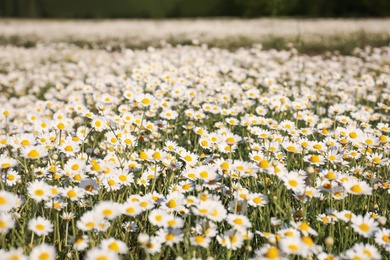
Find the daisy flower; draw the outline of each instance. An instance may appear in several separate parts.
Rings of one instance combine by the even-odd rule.
[[[76,186],[77,187],[68,187],[63,189],[62,192],[62,196],[63,196],[71,200],[72,201],[77,201],[82,198],[83,198],[85,194],[85,190]]]
[[[292,153],[302,153],[302,150],[301,146],[295,143],[287,141],[286,141],[281,144],[282,146],[287,152]]]
[[[21,176],[16,171],[11,169],[12,170],[7,170],[7,172],[1,176],[2,181],[6,183],[7,186],[13,186],[17,184],[18,180],[22,179],[21,178]]]
[[[30,254],[29,259],[36,259],[55,260],[56,258],[56,252],[55,247],[47,244],[45,243],[43,243],[33,248]]]
[[[105,249],[103,249],[95,247],[86,252],[85,259],[92,260],[99,260],[103,259],[115,260],[119,260],[118,254],[113,251]]]
[[[143,211],[139,203],[131,201],[127,201],[121,206],[121,210],[123,213],[124,214],[129,216],[133,216],[133,217],[138,215],[142,213]]]
[[[18,249],[12,248],[7,251],[5,251],[1,252],[2,258],[5,260],[27,260],[28,258],[29,257],[25,256],[22,248],[16,248]]]
[[[290,222],[290,225],[300,231],[301,231],[304,236],[312,235],[317,236],[318,234],[315,230],[310,227],[308,223],[304,222],[300,222],[294,223],[296,222]]]
[[[5,169],[13,167],[17,165],[18,163],[18,161],[13,158],[9,157],[4,154],[0,156],[0,169]]]
[[[243,215],[233,214],[228,214],[227,217],[227,222],[234,228],[238,230],[242,230],[244,231],[252,226],[251,223],[247,217]]]
[[[32,219],[29,221],[28,226],[29,230],[33,231],[36,235],[40,236],[42,235],[46,236],[47,235],[51,232],[53,231],[53,224],[48,220],[42,217],[37,217],[39,218]]]
[[[159,229],[156,233],[156,235],[160,238],[162,242],[169,246],[173,246],[175,244],[180,243],[183,239],[184,234],[183,233],[181,229]]]
[[[103,218],[108,218],[106,219],[112,220],[119,216],[120,212],[118,208],[118,204],[114,202],[110,201],[102,201],[97,205],[95,206],[94,211],[97,215]]]
[[[129,232],[136,232],[138,229],[138,225],[133,221],[131,222],[124,222],[122,225],[128,233]]]
[[[260,193],[251,193],[247,198],[248,204],[255,207],[263,207],[266,203],[267,205],[268,201],[267,197]]]
[[[211,241],[210,237],[202,235],[198,235],[191,237],[190,240],[191,245],[196,246],[200,246],[204,248],[207,248],[209,245]]]
[[[313,165],[318,166],[323,165],[325,162],[325,157],[321,155],[307,155],[305,156],[304,156],[303,160]]]
[[[47,156],[48,154],[48,152],[46,148],[41,145],[37,145],[39,146],[33,146],[23,147],[21,151],[21,156],[28,159],[39,159]]]
[[[168,214],[167,218],[166,216],[166,221],[163,226],[165,228],[179,228],[183,227],[184,223],[184,220],[182,218],[178,217],[176,217],[172,214]]]
[[[381,153],[370,153],[372,154],[367,154],[367,159],[375,166],[380,167],[378,166],[383,166],[388,165],[388,160],[387,158],[383,158],[383,154]]]
[[[390,251],[390,230],[385,228],[378,230],[375,234],[375,242],[379,245],[385,248],[386,248],[387,251]]]
[[[241,233],[236,230],[228,230],[227,232],[226,230],[222,236],[218,236],[217,239],[219,243],[229,249],[236,250],[242,247],[243,243],[244,243],[244,239]]]
[[[304,177],[300,175],[297,172],[293,171],[295,172],[290,172],[282,176],[281,178],[284,182],[285,185],[287,189],[290,189],[294,191],[298,191],[304,189],[305,183]]]
[[[0,212],[0,233],[5,234],[10,230],[8,229],[10,229],[14,228],[15,222],[15,221],[12,215],[8,213],[4,212]]]
[[[288,255],[299,255],[305,257],[309,254],[309,248],[303,243],[301,239],[291,238],[283,238],[280,243],[280,247],[283,252]]]
[[[88,248],[89,243],[89,239],[87,235],[81,235],[83,236],[79,236],[75,238],[74,237],[73,248],[78,251],[82,251]]]
[[[30,197],[38,202],[45,200],[48,200],[52,194],[50,184],[49,186],[46,182],[38,180],[34,180],[36,181],[29,183],[27,189],[29,197]]]
[[[278,248],[278,247],[270,245],[266,245],[255,251],[255,258],[251,258],[254,260],[255,259],[261,259],[265,260],[269,259],[280,260],[284,260],[288,258],[283,257],[284,254]]]
[[[101,241],[101,243],[100,247],[104,250],[110,250],[119,254],[123,254],[127,252],[128,248],[125,243],[119,240],[117,240],[114,238],[109,238]]]
[[[382,258],[378,250],[375,246],[369,244],[357,243],[356,242],[353,247],[344,252],[344,258],[349,259],[382,259]]]
[[[96,213],[92,211],[87,211],[89,212],[84,213],[81,217],[77,222],[76,224],[77,228],[83,231],[89,231],[95,229],[100,222],[101,222],[102,218],[101,216],[96,216]]]
[[[374,219],[367,215],[363,216],[359,215],[351,220],[352,222],[352,226],[355,232],[365,237],[371,237],[379,230],[378,225],[378,224]]]
[[[371,195],[373,189],[364,181],[360,181],[353,179],[351,179],[348,181],[343,182],[343,186],[344,186],[346,191],[354,195]]]

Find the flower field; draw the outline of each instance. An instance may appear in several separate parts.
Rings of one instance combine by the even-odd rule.
[[[296,49],[264,51],[260,44],[231,51],[199,44],[135,50],[123,48],[118,51],[82,48],[69,44],[53,43],[24,48],[9,45],[0,47],[0,258],[16,260],[83,259],[89,260],[148,259],[390,259],[390,226],[389,222],[390,178],[389,168],[390,140],[389,112],[390,100],[390,47],[355,49],[353,57],[334,54],[315,56],[301,55]]]

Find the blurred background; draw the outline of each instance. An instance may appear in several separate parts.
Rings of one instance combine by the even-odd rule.
[[[280,16],[299,17],[385,17],[390,16],[390,0],[0,0],[0,17],[31,18],[65,18],[80,19],[139,18],[151,18],[155,19],[168,18],[193,17],[238,17],[247,18]]]

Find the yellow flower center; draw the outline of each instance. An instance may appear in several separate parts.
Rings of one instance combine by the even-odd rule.
[[[57,126],[59,130],[60,129],[61,130],[65,128],[65,125],[63,123],[59,123]]]
[[[292,251],[296,252],[300,250],[299,249],[296,245],[289,245],[288,248]]]
[[[320,159],[318,155],[312,155],[310,158],[310,162],[315,163],[320,162]]]
[[[351,132],[350,134],[349,132],[349,137],[353,139],[356,139],[357,138],[357,134],[355,132]]]
[[[288,146],[287,149],[289,152],[295,152],[296,150],[297,149],[293,146]]]
[[[139,156],[140,159],[147,159],[148,157],[146,153],[145,152],[141,152]]]
[[[44,230],[44,226],[40,224],[39,224],[35,226],[37,227],[36,228],[39,230]]]
[[[269,162],[266,160],[261,160],[259,164],[259,167],[263,169],[265,169],[269,168]]]
[[[172,234],[169,234],[165,236],[165,237],[167,241],[171,241],[176,237]]]
[[[24,146],[26,146],[30,145],[30,142],[28,140],[24,140],[20,143]]]
[[[364,223],[359,226],[359,227],[362,231],[367,232],[370,230],[370,226],[366,224],[364,224]]]
[[[119,247],[117,243],[115,242],[114,242],[110,244],[108,248],[116,252],[119,252]]]
[[[75,191],[73,190],[71,190],[67,192],[68,197],[71,198],[78,196],[77,195]]]
[[[356,193],[361,193],[363,191],[362,188],[358,185],[353,185],[351,188],[352,191]]]
[[[265,257],[271,259],[275,259],[279,258],[279,254],[277,248],[278,247],[273,247],[269,248],[265,254]]]
[[[243,225],[243,220],[239,218],[238,218],[233,221],[233,222],[238,225]]]
[[[262,199],[258,197],[254,198],[253,200],[256,204],[260,204],[262,201]]]
[[[43,252],[45,253],[41,253],[39,256],[39,260],[46,260],[50,258],[50,257],[49,253]]]
[[[203,178],[208,178],[208,172],[204,171],[200,173],[200,176]]]
[[[203,236],[196,236],[195,239],[196,242],[199,243],[203,243],[205,239]]]
[[[390,243],[390,236],[386,235],[385,234],[382,238],[382,240],[388,243]]]
[[[169,208],[175,208],[177,205],[175,201],[176,200],[171,199],[171,201],[170,199],[167,205]]]
[[[109,216],[114,212],[110,209],[104,209],[106,210],[102,210],[104,211],[102,212],[104,216]]]
[[[6,222],[1,220],[0,221],[0,229],[2,229],[6,227]]]
[[[31,150],[28,154],[29,157],[32,158],[38,158],[40,156],[39,152],[35,150]]]

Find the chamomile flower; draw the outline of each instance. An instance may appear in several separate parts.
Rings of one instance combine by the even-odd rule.
[[[94,248],[93,248],[86,252],[85,259],[96,260],[106,259],[113,260],[118,260],[119,258],[117,253],[111,250],[104,249],[96,247]]]
[[[124,242],[119,240],[117,240],[114,238],[109,238],[101,241],[101,243],[100,247],[104,250],[110,250],[119,254],[123,254],[127,252],[128,248]]]
[[[218,236],[217,239],[219,243],[229,249],[236,250],[242,247],[243,243],[244,243],[244,239],[241,233],[235,230],[231,230],[224,232],[225,233],[221,236]]]
[[[120,212],[119,208],[117,203],[110,201],[103,201],[94,207],[94,213],[103,218],[108,218],[106,219],[112,220],[119,216]]]
[[[352,224],[351,226],[353,227],[354,231],[361,235],[365,237],[371,237],[379,230],[378,227],[378,223],[372,218],[366,215],[365,217],[359,215],[359,216],[356,217],[352,219]]]
[[[245,231],[246,229],[251,227],[252,225],[248,218],[247,217],[243,215],[233,214],[228,214],[227,217],[227,222],[234,228],[238,230]]]
[[[16,248],[18,249],[12,248],[10,250],[2,252],[2,258],[5,260],[27,260],[28,258],[29,257],[25,256],[22,248]]]
[[[125,228],[126,232],[136,232],[138,229],[138,225],[132,221],[133,222],[125,222],[121,225]]]
[[[14,228],[15,222],[15,221],[11,214],[4,212],[0,212],[0,233],[4,234],[8,232],[10,229]]]
[[[299,239],[291,238],[283,238],[280,243],[280,247],[283,252],[288,255],[299,255],[305,257],[309,254],[309,251],[305,244]]]
[[[210,237],[203,235],[196,235],[192,237],[191,236],[190,241],[191,245],[196,246],[201,246],[199,247],[207,248],[209,245],[211,241]]]
[[[46,148],[45,149],[42,145],[39,145],[35,146],[31,146],[23,147],[21,151],[22,158],[23,157],[29,159],[33,159],[33,160],[42,158],[47,156],[48,154],[48,152]]]
[[[379,229],[375,234],[375,242],[379,245],[387,249],[387,251],[390,251],[390,230],[385,228],[381,229]]]
[[[49,185],[46,182],[42,181],[36,180],[33,182],[29,183],[27,190],[30,197],[38,202],[45,200],[48,200],[51,195],[51,189]],[[1,194],[0,196],[1,198]]]
[[[29,259],[34,260],[39,260],[43,259],[48,260],[55,260],[56,258],[56,251],[54,246],[46,244],[47,243],[43,243],[33,248],[30,254]]]
[[[7,156],[3,154],[3,155],[0,156],[0,169],[6,169],[16,166],[18,163],[19,162],[15,159]]]
[[[351,179],[351,180],[343,182],[343,185],[348,193],[350,193],[354,195],[371,195],[372,193],[372,188],[364,181],[360,181],[353,179]]]
[[[178,243],[182,241],[183,239],[184,234],[183,234],[181,229],[177,229],[173,228],[175,229],[160,229],[156,232],[157,236],[161,239],[162,242],[169,246],[173,246],[173,245]]]
[[[290,222],[290,225],[298,230],[305,236],[312,235],[316,236],[319,234],[312,228],[311,228],[307,222],[300,222],[294,223],[296,222]]]
[[[267,197],[260,193],[251,193],[247,198],[248,204],[252,206],[259,207],[263,207],[266,203],[267,205],[268,201]]]
[[[73,246],[73,248],[78,251],[82,251],[86,249],[88,246],[90,241],[87,235],[83,235],[72,239],[74,239]]]
[[[53,231],[53,224],[48,220],[42,217],[37,217],[39,218],[32,219],[29,221],[28,226],[29,230],[33,231],[36,235],[40,236],[42,235],[46,236]]]

